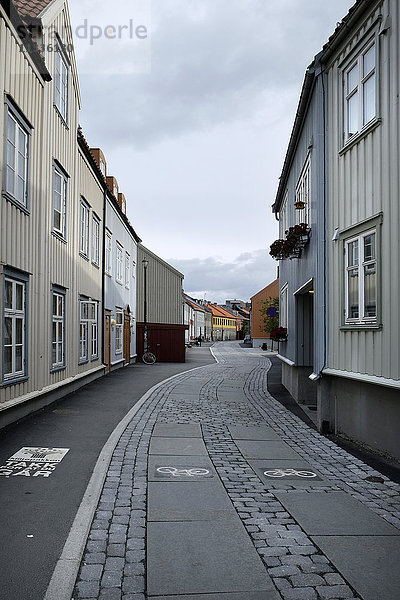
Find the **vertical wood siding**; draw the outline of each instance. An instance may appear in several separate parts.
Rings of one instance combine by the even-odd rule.
[[[381,245],[377,250],[381,284],[378,299],[381,315],[382,331],[340,331],[343,320],[344,297],[343,244],[339,242],[331,242],[328,235],[330,304],[329,317],[329,367],[337,369],[394,379],[400,379],[399,357],[399,312],[400,285],[398,261],[400,253],[399,240],[400,229],[399,200],[399,137],[400,133],[399,114],[399,40],[400,26],[398,1],[386,0],[380,4],[333,61],[328,72],[329,166],[329,222],[332,234],[335,227],[343,230],[382,212]],[[384,16],[391,14],[392,25],[387,32],[376,36],[378,48],[378,113],[381,123],[345,151],[341,153],[343,124],[342,63],[357,44],[369,39],[370,32],[379,30],[378,14]]]

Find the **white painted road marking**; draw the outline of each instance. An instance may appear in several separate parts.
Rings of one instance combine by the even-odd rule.
[[[264,471],[264,475],[268,477],[277,478],[281,478],[286,476],[291,477],[296,476],[306,478],[312,478],[317,477],[317,474],[311,471],[303,470],[297,470],[288,468],[290,469],[275,469],[267,471]]]
[[[70,448],[27,447],[23,447],[8,459],[5,464],[0,466],[0,476],[11,477],[19,476],[32,477],[49,477],[55,469],[57,465],[64,457]]]
[[[157,473],[164,474],[172,475],[174,477],[178,477],[187,476],[191,477],[200,476],[210,476],[210,471],[204,468],[186,468],[178,469],[174,467],[170,467],[164,466],[166,467],[157,467],[156,470]]]

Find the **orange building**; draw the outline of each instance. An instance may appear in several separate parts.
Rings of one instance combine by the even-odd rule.
[[[259,347],[269,339],[269,334],[264,329],[264,316],[260,313],[264,302],[270,298],[279,298],[279,279],[277,279],[250,298],[251,302],[251,334],[253,345],[253,347]]]

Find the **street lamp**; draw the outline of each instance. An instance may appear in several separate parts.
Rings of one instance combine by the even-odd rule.
[[[144,323],[143,344],[143,348],[145,354],[148,346],[147,333],[147,275],[148,261],[145,257],[142,261],[143,266],[144,278]]]

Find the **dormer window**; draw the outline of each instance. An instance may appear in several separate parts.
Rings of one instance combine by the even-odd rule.
[[[114,183],[113,192],[115,197],[118,198],[118,188]]]
[[[106,167],[105,163],[101,157],[100,159],[100,168],[101,172],[104,177],[106,176]]]

